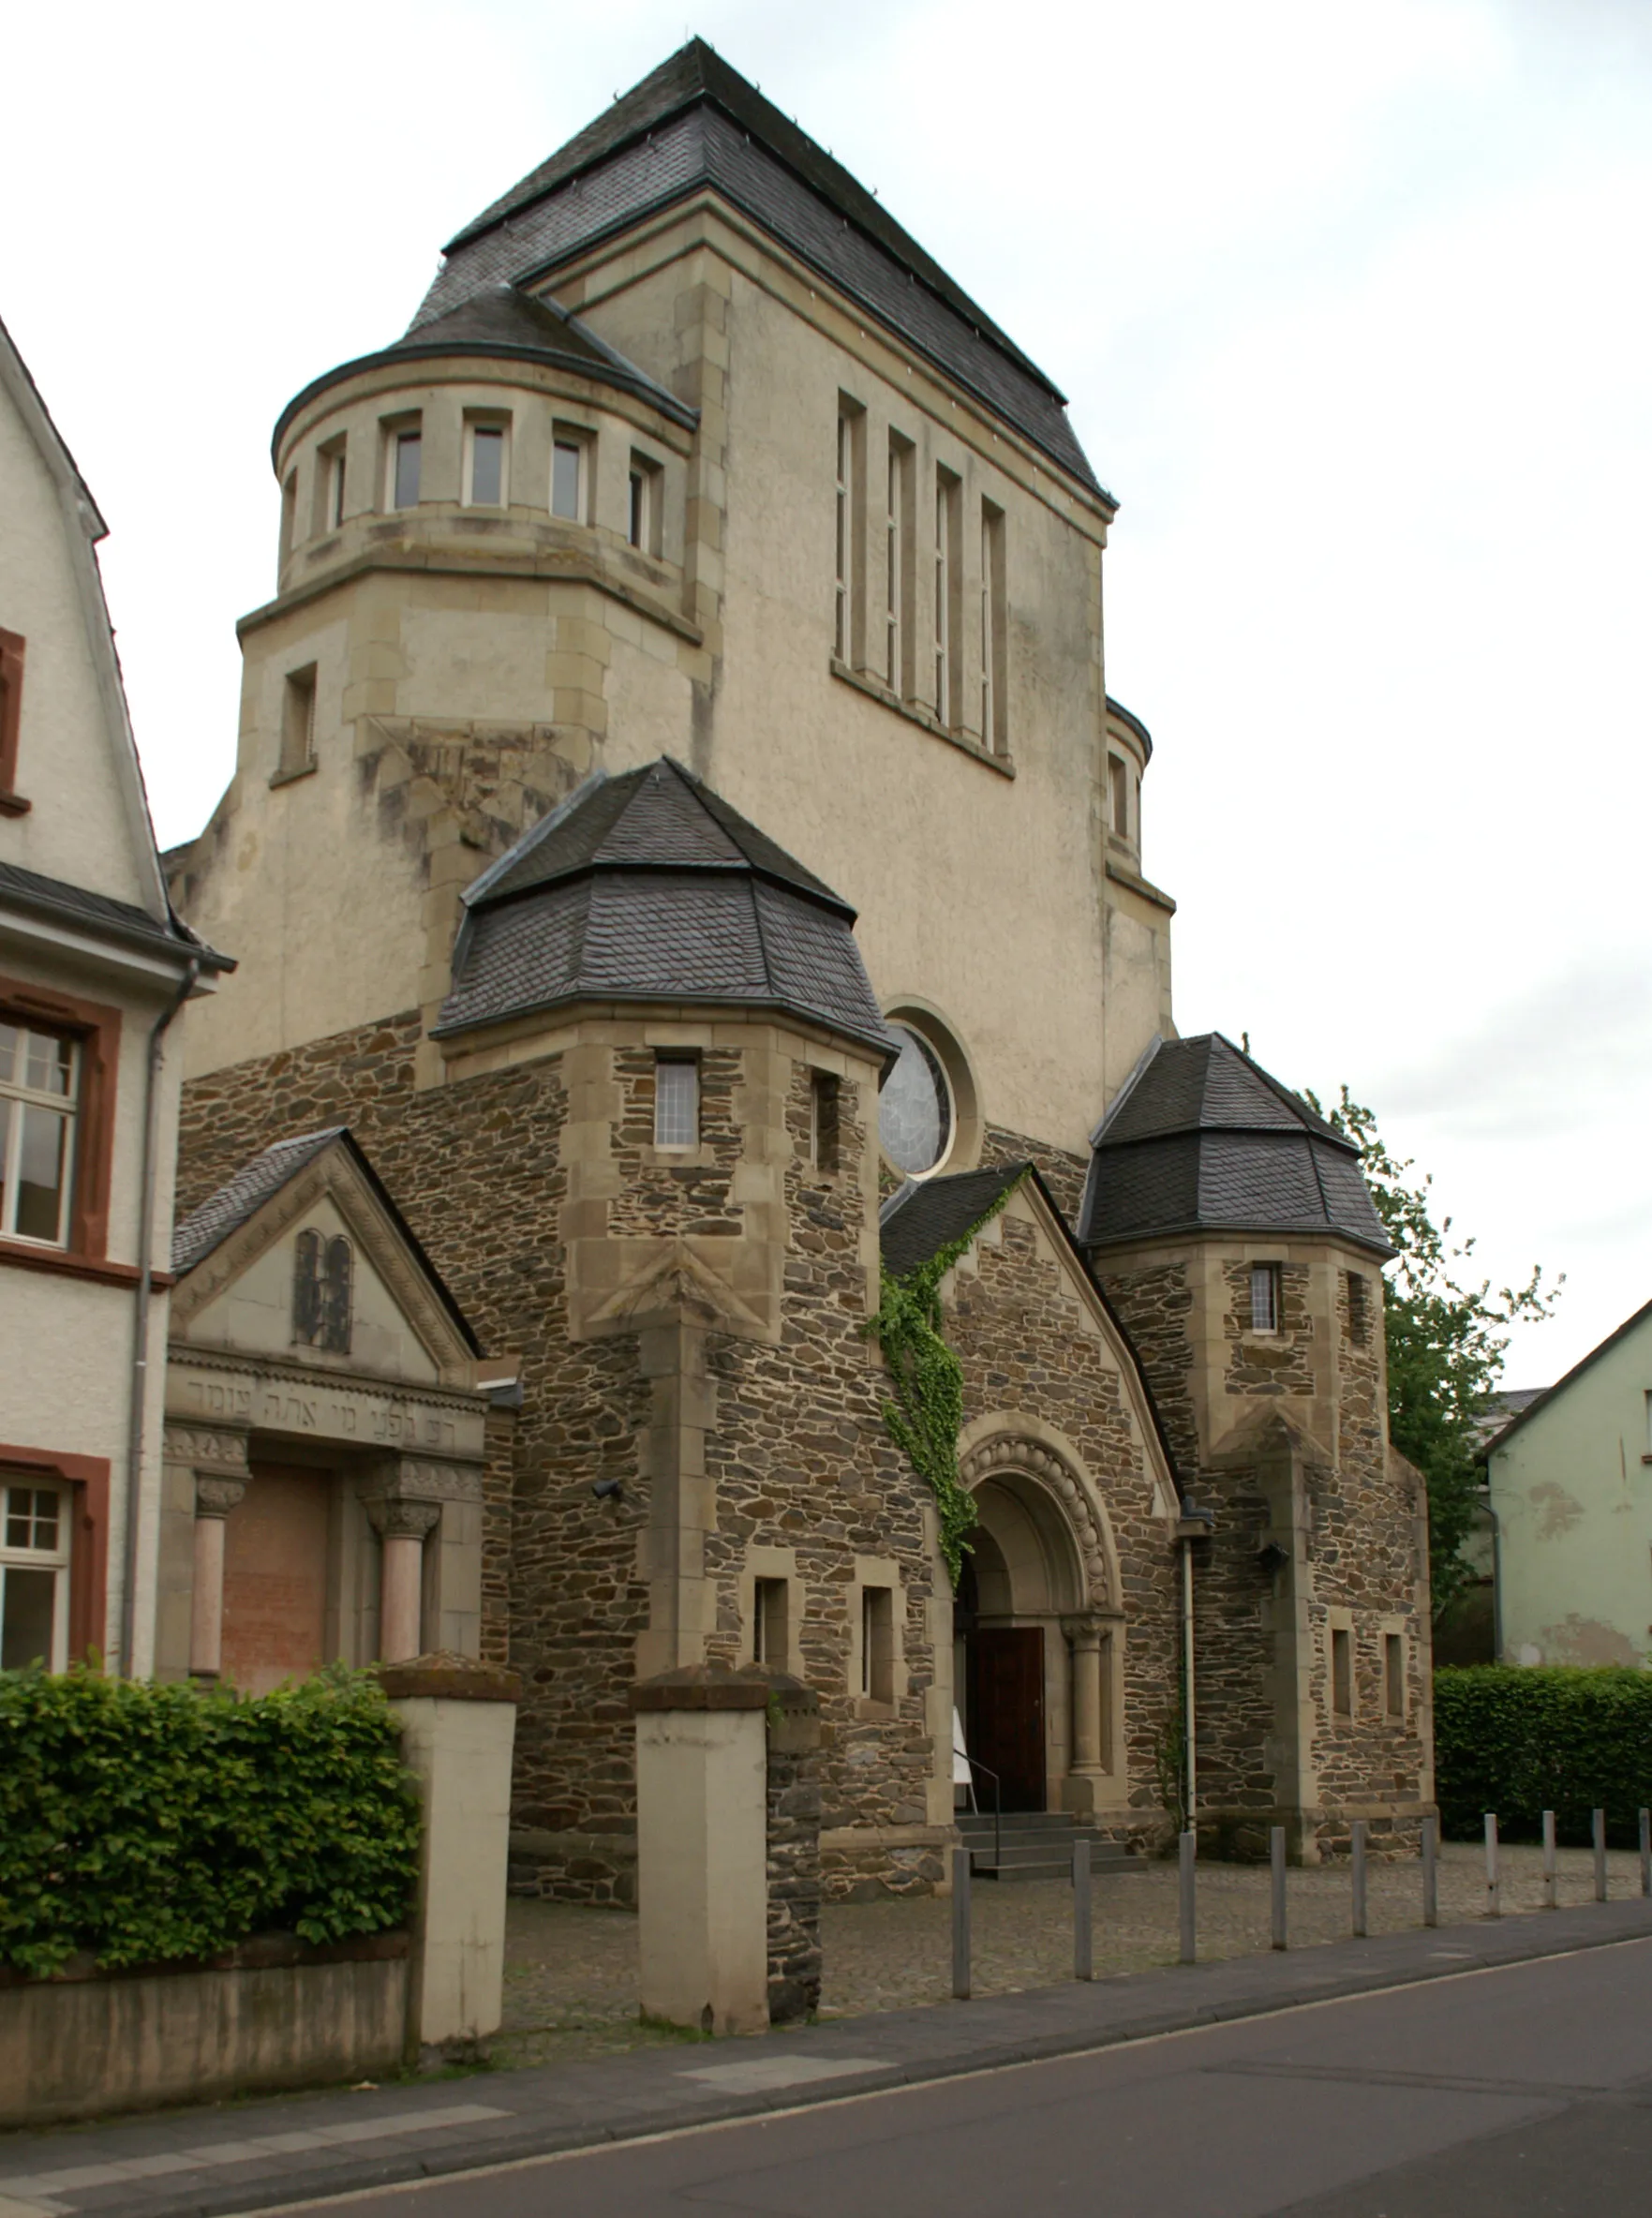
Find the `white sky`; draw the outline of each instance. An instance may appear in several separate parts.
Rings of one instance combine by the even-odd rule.
[[[81,4],[7,17],[8,121],[0,141],[3,313],[112,525],[104,567],[161,841],[199,829],[231,768],[239,671],[232,621],[272,592],[277,507],[267,440],[279,408],[310,377],[404,329],[452,232],[696,29],[836,153],[1063,386],[1096,471],[1123,503],[1108,569],[1109,687],[1149,722],[1158,747],[1146,795],[1147,870],[1175,894],[1178,1025],[1239,1033],[1284,1080],[1370,1101],[1391,1142],[1426,1167],[1495,1280],[1540,1262],[1570,1276],[1558,1320],[1515,1341],[1509,1382],[1546,1383],[1652,1293],[1652,1163],[1642,1109],[1652,1076],[1648,625],[1652,499],[1652,4],[1639,0],[1100,0],[1005,9],[995,0],[841,0],[832,8],[615,0],[603,7],[290,0],[281,8]]]

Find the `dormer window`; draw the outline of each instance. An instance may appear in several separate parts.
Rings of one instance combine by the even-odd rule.
[[[588,509],[588,440],[558,426],[556,431],[553,446],[550,508],[554,516],[579,524],[587,520]]]
[[[421,495],[422,432],[417,420],[411,423],[391,427],[387,432],[385,503],[392,511],[418,506]]]
[[[501,507],[508,501],[508,426],[504,422],[468,421],[466,425],[463,499],[467,506]]]

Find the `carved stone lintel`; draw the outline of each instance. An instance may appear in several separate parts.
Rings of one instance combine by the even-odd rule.
[[[198,1470],[195,1475],[195,1513],[198,1518],[207,1517],[225,1518],[241,1502],[246,1491],[247,1481]]]
[[[168,1422],[163,1431],[163,1459],[169,1463],[188,1465],[201,1478],[221,1479],[246,1484],[248,1478],[248,1436],[245,1430]]]
[[[366,1501],[365,1506],[375,1529],[384,1538],[411,1538],[423,1541],[438,1524],[441,1513],[439,1503],[380,1496]]]
[[[387,1465],[370,1489],[364,1488],[364,1493],[381,1494],[389,1498],[439,1502],[449,1500],[479,1501],[482,1497],[482,1474],[479,1466],[450,1462],[401,1456]]]

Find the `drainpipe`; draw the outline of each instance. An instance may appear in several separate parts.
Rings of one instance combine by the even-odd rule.
[[[200,958],[191,958],[175,994],[153,1024],[148,1040],[141,1144],[138,1243],[139,1274],[134,1318],[134,1340],[127,1456],[127,1490],[126,1541],[120,1641],[120,1667],[126,1677],[135,1676],[134,1666],[142,1450],[146,1418],[149,1325],[152,1296],[152,1257],[156,1171],[155,1157],[156,1109],[165,1035],[199,979],[201,967]]]
[[[1187,1829],[1197,1832],[1197,1729],[1194,1608],[1194,1544],[1212,1537],[1214,1524],[1214,1510],[1196,1503],[1190,1494],[1184,1497],[1176,1532],[1183,1548],[1183,1616],[1184,1713],[1183,1721],[1186,1778]]]
[[[1488,1466],[1485,1508],[1491,1526],[1493,1563],[1494,1663],[1502,1663],[1503,1650],[1500,1520],[1491,1499],[1490,1473]]]

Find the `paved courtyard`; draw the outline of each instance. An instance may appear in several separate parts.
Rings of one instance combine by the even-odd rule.
[[[677,2041],[687,2037],[637,2022],[636,1920],[624,1913],[513,1900],[510,1907],[503,2037],[495,2048],[499,2062],[512,2067]],[[944,2002],[950,1994],[950,1903],[922,1899],[828,1906],[823,1913],[824,2018]],[[978,1995],[1008,1993],[1052,1985],[1071,1976],[1071,1891],[1064,1882],[1001,1886],[977,1882],[973,1891],[974,1990]],[[1098,1976],[1173,1963],[1177,1955],[1177,1876],[1173,1864],[1153,1863],[1095,1881],[1094,1967]],[[1200,1957],[1213,1960],[1269,1949],[1269,1874],[1265,1868],[1208,1864],[1198,1870]],[[1350,1932],[1350,1873],[1342,1867],[1289,1872],[1288,1918],[1293,1947],[1344,1940]],[[1483,1917],[1486,1901],[1483,1855],[1478,1844],[1446,1843],[1441,1852],[1438,1886],[1441,1926]],[[1369,1930],[1374,1934],[1421,1926],[1421,1869],[1414,1862],[1369,1867]],[[1538,1913],[1541,1904],[1541,1858],[1537,1847],[1505,1846],[1501,1853],[1503,1914]],[[1592,1899],[1593,1864],[1588,1851],[1561,1851],[1559,1901],[1569,1907]],[[1609,1858],[1609,1890],[1614,1899],[1639,1894],[1637,1857],[1615,1853]]]

